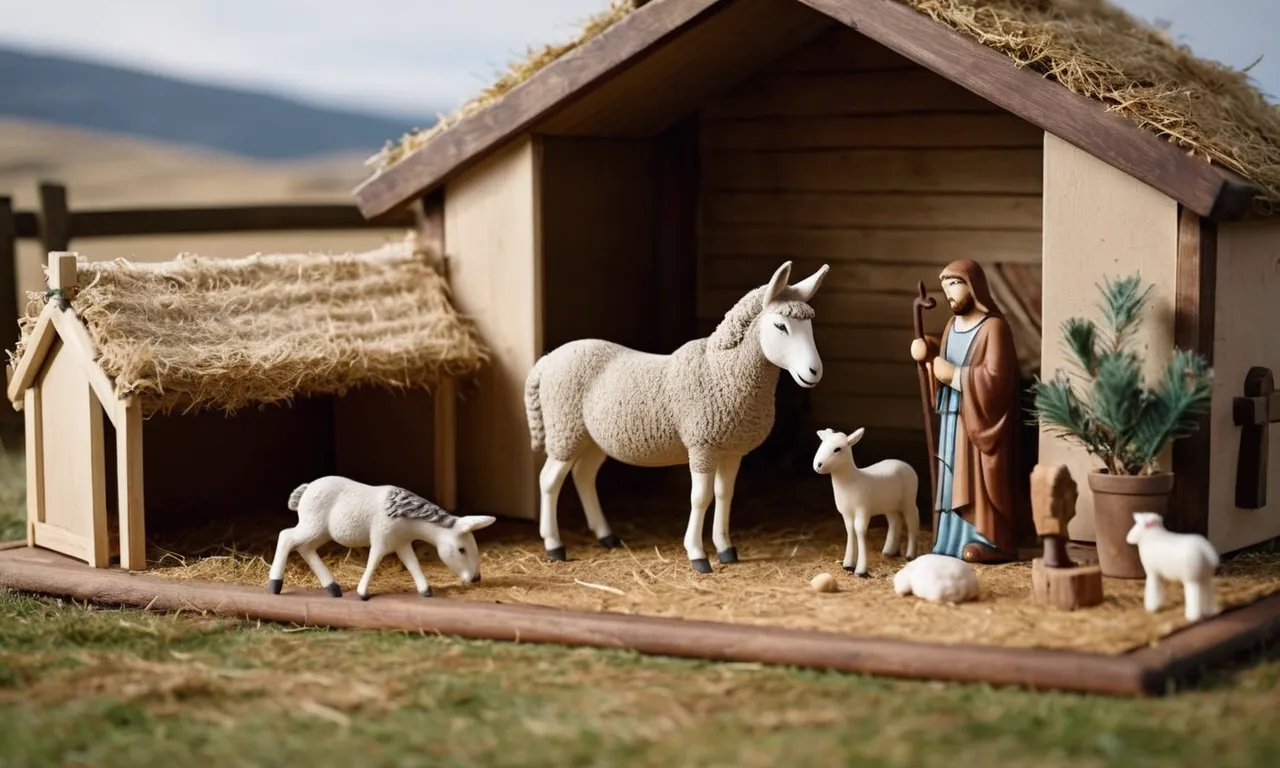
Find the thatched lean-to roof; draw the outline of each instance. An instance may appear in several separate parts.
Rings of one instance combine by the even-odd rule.
[[[1187,47],[1175,44],[1165,32],[1145,25],[1105,0],[895,0],[1011,58],[1019,65],[1041,74],[1076,93],[1107,105],[1108,109],[1200,157],[1230,169],[1256,183],[1270,201],[1280,201],[1280,107],[1269,103],[1245,72],[1194,56]],[[609,7],[587,21],[580,36],[567,42],[534,49],[487,89],[430,128],[405,135],[368,160],[381,174],[466,117],[486,109],[540,70],[627,17],[635,7],[647,4],[647,0],[611,0]]]
[[[140,399],[144,413],[214,409],[232,411],[251,405],[286,402],[296,397],[343,393],[355,387],[433,388],[443,376],[465,378],[479,369],[488,355],[472,324],[451,306],[446,281],[415,252],[412,238],[370,252],[354,254],[273,254],[234,259],[210,259],[187,255],[162,263],[78,262],[78,292],[71,304],[98,349],[98,362],[121,396],[132,395]],[[33,293],[22,322],[22,338],[11,358],[16,365],[47,298]]]

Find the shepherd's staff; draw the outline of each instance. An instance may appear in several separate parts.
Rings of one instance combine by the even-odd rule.
[[[928,502],[932,508],[937,492],[937,463],[933,419],[932,401],[929,396],[930,390],[929,374],[927,360],[917,363],[928,455],[931,484],[931,491]],[[924,310],[932,310],[936,305],[936,300],[929,297],[924,281],[920,280],[918,284],[919,295],[913,300],[914,330],[916,338],[925,340],[923,314]],[[933,512],[933,530],[936,537],[938,529],[938,512],[935,508]]]

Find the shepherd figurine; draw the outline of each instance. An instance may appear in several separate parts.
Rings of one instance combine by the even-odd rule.
[[[712,570],[702,544],[706,508],[715,500],[712,537],[721,564],[737,563],[737,552],[729,537],[730,507],[741,459],[765,440],[774,424],[774,398],[779,369],[787,370],[796,384],[807,389],[818,385],[824,370],[813,338],[811,302],[829,268],[825,264],[805,281],[789,286],[791,263],[786,261],[767,284],[750,291],[731,308],[711,336],[686,343],[669,355],[646,354],[605,340],[589,339],[568,342],[539,359],[526,379],[525,400],[533,451],[545,450],[547,457],[540,474],[540,532],[550,561],[567,559],[559,533],[556,506],[563,482],[571,472],[590,528],[604,547],[620,546],[604,517],[595,487],[596,475],[607,457],[642,468],[688,464],[692,481],[690,517],[684,543],[693,570],[706,574]]]

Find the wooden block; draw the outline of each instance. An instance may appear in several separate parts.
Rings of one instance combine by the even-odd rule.
[[[77,261],[77,253],[55,251],[48,254],[49,267],[48,280],[49,289],[61,290],[67,298],[73,298],[78,284]]]
[[[1032,560],[1032,597],[1037,603],[1051,605],[1067,611],[1099,605],[1103,599],[1103,583],[1100,565],[1079,565],[1063,568],[1046,567],[1042,558]]]

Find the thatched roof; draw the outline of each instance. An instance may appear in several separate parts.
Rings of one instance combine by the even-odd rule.
[[[1012,58],[1017,63],[1059,83],[1074,92],[1106,104],[1109,109],[1206,160],[1225,166],[1259,185],[1270,202],[1280,201],[1280,108],[1268,102],[1246,73],[1193,55],[1187,47],[1175,44],[1166,33],[1143,24],[1105,0],[896,0]],[[611,0],[609,7],[587,21],[580,35],[571,41],[530,50],[524,60],[512,64],[507,73],[460,108],[426,130],[415,131],[391,143],[367,162],[381,171],[392,166],[465,117],[485,109],[547,65],[626,17],[642,0]]]
[[[120,396],[133,395],[141,401],[144,415],[160,411],[210,409],[232,411],[246,406],[288,401],[299,396],[339,394],[356,387],[431,388],[444,376],[465,378],[479,369],[488,355],[472,324],[451,306],[446,281],[416,253],[412,238],[371,252],[352,254],[269,254],[236,259],[210,259],[187,254],[161,263],[78,262],[78,292],[71,304],[98,349],[98,361]],[[48,298],[35,292],[21,321],[22,337],[10,359],[16,364]]]

